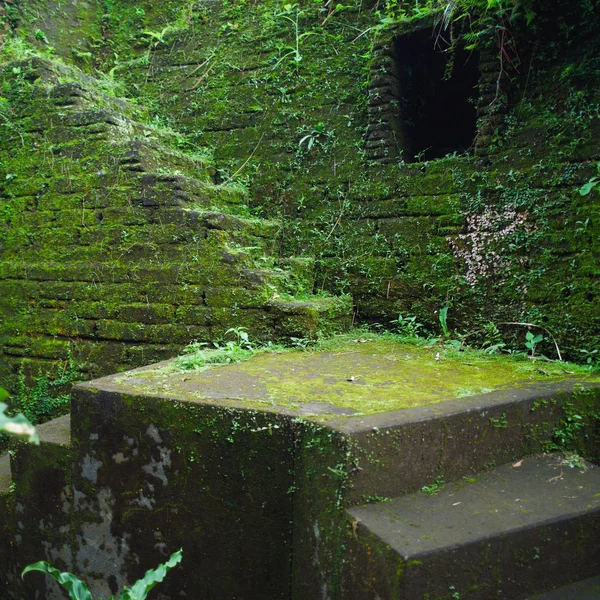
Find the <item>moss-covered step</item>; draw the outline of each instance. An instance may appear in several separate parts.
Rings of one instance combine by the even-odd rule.
[[[40,574],[29,577],[23,582],[19,576],[25,565],[42,560],[47,560],[62,570],[72,570],[74,553],[86,551],[81,548],[82,540],[75,541],[72,536],[73,498],[70,438],[70,416],[66,415],[36,427],[40,440],[40,446],[35,446],[21,442],[15,442],[11,459],[12,478],[14,482],[15,522],[11,535],[14,567],[4,598],[15,600],[19,598],[40,596],[52,600],[62,600],[64,596],[59,586],[51,579]],[[84,543],[94,543],[91,538]]]
[[[516,463],[508,463],[476,479],[450,484],[436,493],[410,495],[387,502],[352,508],[348,511],[355,524],[356,534],[354,555],[348,569],[349,575],[344,598],[352,599],[379,598],[387,600],[443,599],[456,598],[468,600],[520,600],[532,594],[597,574],[600,570],[600,468],[582,461],[576,467],[560,454],[524,458]]]

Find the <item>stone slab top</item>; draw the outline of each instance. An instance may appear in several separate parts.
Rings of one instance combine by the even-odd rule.
[[[489,401],[493,403],[515,401],[515,389],[518,397],[541,393],[540,389],[574,386],[574,381],[598,385],[600,380],[582,369],[577,373],[564,363],[550,363],[445,349],[441,346],[428,346],[409,344],[381,336],[354,339],[350,336],[338,336],[315,350],[261,352],[242,362],[188,368],[196,363],[187,356],[80,384],[79,388],[158,398],[275,412],[341,424],[361,418],[367,426],[376,426],[378,415],[401,411],[402,419],[420,419],[446,411],[463,411],[468,405],[478,406]]]
[[[428,495],[422,492],[385,502],[347,509],[358,524],[376,534],[406,560],[415,560],[429,554],[477,542],[511,532],[538,527],[600,510],[600,468],[584,461],[574,465],[564,456],[556,454],[525,458],[514,463],[509,463],[479,477],[446,485],[440,492]]]
[[[600,576],[596,577],[574,583],[546,593],[532,597],[528,600],[598,600],[600,597]]]
[[[35,426],[41,443],[55,444],[64,446],[68,446],[70,443],[71,421],[70,413],[42,424]]]

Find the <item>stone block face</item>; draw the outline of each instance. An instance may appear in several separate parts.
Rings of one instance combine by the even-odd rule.
[[[174,572],[161,586],[161,593],[170,598],[203,596],[273,598],[287,598],[291,552],[290,532],[292,512],[292,428],[288,419],[271,414],[125,396],[83,388],[75,391],[73,416],[76,423],[72,436],[78,451],[74,476],[75,559],[77,571],[89,581],[98,570],[105,576],[91,584],[95,594],[109,595],[182,546],[186,564],[195,565],[181,578]]]

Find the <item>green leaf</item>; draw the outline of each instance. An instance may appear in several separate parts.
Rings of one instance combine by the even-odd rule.
[[[162,582],[168,571],[179,563],[182,559],[182,549],[179,550],[173,553],[167,562],[160,565],[155,569],[151,569],[146,572],[143,578],[137,581],[132,588],[125,588],[118,600],[145,600],[149,591],[158,583]]]
[[[33,571],[39,571],[47,574],[54,578],[57,582],[63,586],[68,593],[71,600],[92,600],[92,597],[86,585],[73,574],[66,572],[61,572],[45,561],[41,561],[30,565],[25,568],[22,573],[22,579],[26,573]]]
[[[579,190],[580,195],[584,196],[589,194],[593,188],[599,185],[600,185],[600,178],[596,177],[592,177],[588,182],[581,186]]]
[[[0,402],[4,402],[8,397],[9,395],[7,391],[2,388],[0,388]]]
[[[7,407],[8,406],[0,401],[0,431],[2,431],[19,436],[27,436],[29,442],[39,445],[39,439],[34,427],[24,415],[20,413],[12,418],[4,414]]]

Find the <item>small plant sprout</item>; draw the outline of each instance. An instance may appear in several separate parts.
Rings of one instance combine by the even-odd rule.
[[[527,331],[526,336],[525,347],[529,350],[531,359],[535,357],[535,350],[537,345],[544,340],[544,336],[541,334],[534,335],[531,331]]]
[[[235,343],[239,348],[251,350],[253,346],[249,339],[249,335],[244,327],[229,328],[225,333],[225,335],[232,333],[237,339]],[[229,346],[230,342],[227,342],[228,346]]]
[[[445,484],[444,478],[442,476],[438,476],[432,484],[422,486],[421,491],[422,492],[428,495],[435,495],[441,491],[444,488]]]
[[[145,600],[149,592],[159,583],[163,581],[168,571],[179,563],[182,559],[182,550],[180,549],[171,555],[169,559],[155,569],[151,569],[146,572],[143,578],[134,583],[131,588],[125,587],[118,600]],[[32,571],[39,571],[48,574],[60,584],[67,592],[71,600],[93,600],[90,592],[86,585],[74,575],[68,572],[61,572],[45,561],[41,561],[28,566],[23,570],[22,578],[28,573]],[[112,596],[108,600],[116,600]]]
[[[418,337],[425,333],[423,324],[416,321],[416,316],[404,316],[400,313],[397,319],[390,322],[396,324],[398,335],[409,337]]]
[[[292,24],[294,31],[295,42],[294,46],[287,45],[280,49],[282,50],[287,51],[277,62],[273,68],[274,69],[278,67],[286,58],[291,57],[296,68],[302,60],[302,55],[300,51],[300,44],[301,40],[311,35],[315,35],[316,32],[306,32],[300,33],[299,22],[304,13],[299,9],[297,4],[286,4],[283,6],[284,12],[275,15],[288,21]],[[289,16],[295,8],[295,14],[294,18]]]
[[[306,143],[307,153],[311,150],[315,143],[318,143],[326,134],[325,129],[325,125],[322,123],[318,123],[309,134],[305,135],[299,142],[299,149]]]
[[[599,356],[598,355],[598,349],[589,350],[585,349],[580,349],[579,352],[584,355],[585,361],[588,366],[593,367],[598,360]]]
[[[597,165],[599,176],[595,176],[590,178],[587,182],[580,187],[579,192],[581,196],[585,196],[589,194],[594,188],[596,191],[600,192],[600,162],[598,162]]]
[[[439,312],[439,319],[442,330],[444,337],[449,338],[450,332],[447,323],[447,317],[449,306],[444,306]]]

